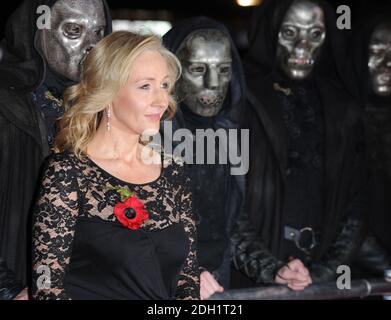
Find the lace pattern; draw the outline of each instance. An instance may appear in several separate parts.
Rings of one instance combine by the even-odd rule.
[[[34,212],[33,231],[33,292],[35,297],[39,299],[69,299],[64,289],[64,279],[70,260],[76,222],[79,217],[98,217],[107,221],[117,221],[112,209],[120,200],[120,196],[110,186],[122,187],[127,186],[144,204],[149,213],[149,219],[144,222],[141,228],[148,231],[163,229],[181,221],[184,225],[190,242],[190,251],[180,275],[175,296],[179,299],[199,299],[199,273],[195,247],[196,241],[195,223],[192,211],[192,202],[189,184],[189,178],[185,176],[183,164],[174,162],[170,156],[164,155],[162,174],[155,181],[145,184],[131,184],[114,177],[99,167],[90,158],[83,161],[70,153],[61,153],[52,156],[49,161]],[[40,274],[38,269],[40,265],[49,266],[51,273],[51,284],[49,289],[39,288]]]

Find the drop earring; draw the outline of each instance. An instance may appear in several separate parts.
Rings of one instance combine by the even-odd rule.
[[[111,129],[111,125],[110,121],[111,117],[111,109],[110,111],[111,105],[109,105],[106,111],[107,119],[106,128],[107,126],[107,131],[110,131]]]

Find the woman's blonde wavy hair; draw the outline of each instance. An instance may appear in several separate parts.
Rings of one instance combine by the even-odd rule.
[[[117,31],[102,39],[88,55],[83,66],[81,81],[77,84],[68,88],[64,93],[64,101],[65,113],[59,122],[59,132],[55,139],[54,152],[71,151],[81,158],[85,155],[88,143],[92,140],[103,117],[104,110],[114,99],[118,92],[126,83],[131,72],[134,61],[140,54],[148,50],[157,51],[165,58],[173,81],[177,81],[181,73],[181,65],[176,56],[164,47],[159,37],[140,35],[125,31]],[[169,105],[166,112],[165,117],[171,118],[176,112],[176,100],[170,95]]]

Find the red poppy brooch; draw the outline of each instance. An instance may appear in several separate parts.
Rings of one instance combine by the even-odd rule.
[[[117,203],[114,207],[114,214],[120,223],[126,227],[133,230],[140,228],[144,221],[148,219],[149,217],[148,211],[145,209],[144,205],[127,187],[121,188],[115,188],[111,188],[116,191],[121,197],[121,202]]]

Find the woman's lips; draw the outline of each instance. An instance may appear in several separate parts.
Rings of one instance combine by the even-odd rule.
[[[158,114],[154,114],[146,115],[146,117],[151,121],[155,121],[153,122],[160,121],[161,116],[159,112]]]

